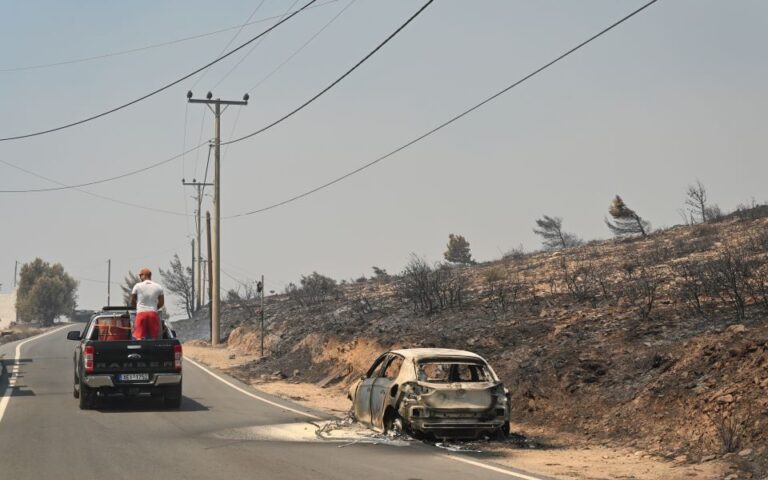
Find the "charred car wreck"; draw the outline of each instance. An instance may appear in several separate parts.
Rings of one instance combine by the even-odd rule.
[[[484,434],[501,436],[509,433],[509,413],[510,399],[509,392],[499,380],[494,371],[482,357],[468,351],[430,348],[392,350],[379,356],[364,376],[354,383],[349,390],[349,397],[353,404],[353,410],[357,419],[378,431],[384,432],[401,430],[414,435],[431,435],[437,438],[475,438]]]

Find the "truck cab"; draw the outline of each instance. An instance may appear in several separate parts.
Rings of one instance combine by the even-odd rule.
[[[90,409],[95,407],[98,398],[114,394],[121,394],[129,396],[149,395],[162,398],[167,408],[179,408],[182,396],[182,346],[172,329],[164,321],[161,327],[161,338],[153,340],[133,340],[131,336],[134,309],[130,307],[105,307],[101,312],[92,316],[82,331],[69,331],[67,339],[79,342],[73,354],[74,372],[73,396],[79,400],[79,409]]]

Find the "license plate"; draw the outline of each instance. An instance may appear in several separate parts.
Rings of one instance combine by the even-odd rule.
[[[118,374],[118,380],[121,381],[131,382],[132,381],[149,381],[149,373],[132,373],[130,374]]]

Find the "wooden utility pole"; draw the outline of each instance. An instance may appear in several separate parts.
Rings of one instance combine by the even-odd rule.
[[[214,345],[213,314],[213,291],[211,279],[213,275],[212,272],[212,263],[210,260],[212,251],[211,240],[211,217],[210,212],[206,211],[207,238],[208,260],[208,290],[209,300],[210,304],[209,309],[209,323],[211,335],[211,344]],[[218,333],[217,331],[216,336],[218,342]]]
[[[17,274],[19,261],[15,261],[14,273],[13,288],[15,289],[17,285]]]
[[[111,305],[110,300],[111,302],[111,259],[109,259],[108,261],[108,265],[107,286],[107,306]]]
[[[261,313],[260,317],[261,335],[260,334],[261,342],[260,348],[261,352],[261,357],[264,357],[264,337],[265,331],[264,324],[265,314],[264,307],[265,309],[264,292],[264,275],[261,276],[261,281],[259,285],[259,289],[261,294]]]
[[[191,271],[192,277],[191,279],[192,297],[190,300],[191,306],[190,304],[190,308],[192,315],[196,311],[195,296],[196,283],[195,282],[196,278],[195,273],[195,239],[191,239],[191,264],[192,266]]]
[[[220,254],[220,229],[221,213],[220,190],[221,179],[220,174],[220,148],[221,144],[220,127],[220,118],[223,111],[221,106],[227,107],[233,105],[246,106],[248,101],[248,94],[245,94],[242,101],[233,101],[217,99],[212,99],[212,93],[208,92],[205,99],[192,99],[193,94],[190,90],[187,94],[188,102],[206,104],[215,116],[215,137],[214,141],[215,155],[214,178],[214,206],[213,243],[212,254],[209,258],[209,262],[213,264],[211,270],[212,289],[211,304],[212,336],[211,342],[213,346],[218,345],[220,340],[220,275],[221,271]]]

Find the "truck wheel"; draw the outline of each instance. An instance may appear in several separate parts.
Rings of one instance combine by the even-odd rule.
[[[182,387],[180,383],[178,386],[168,387],[165,391],[163,398],[163,403],[166,408],[177,409],[180,407],[182,398]]]
[[[75,399],[78,399],[80,395],[79,393],[78,384],[78,380],[76,376],[75,376],[73,384],[73,395]]]
[[[86,410],[94,408],[96,401],[96,390],[89,387],[80,382],[79,385],[79,408],[82,410]]]

